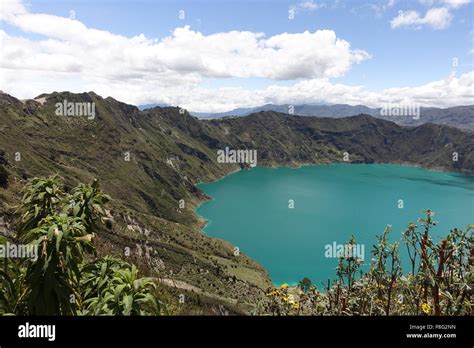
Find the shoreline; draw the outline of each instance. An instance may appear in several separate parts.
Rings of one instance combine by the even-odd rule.
[[[238,168],[213,181],[205,182],[201,182],[194,184],[193,185],[204,193],[210,199],[205,199],[199,200],[198,204],[193,208],[194,215],[195,214],[198,218],[198,226],[200,230],[201,233],[211,238],[213,238],[204,233],[204,229],[210,220],[207,220],[203,217],[197,213],[197,209],[207,202],[208,202],[212,201],[212,197],[207,195],[204,191],[199,188],[199,185],[206,184],[215,183],[220,181],[224,179],[229,176],[239,172],[243,169],[239,168]]]

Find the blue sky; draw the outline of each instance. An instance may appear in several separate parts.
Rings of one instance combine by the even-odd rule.
[[[223,77],[218,74],[201,74],[197,80],[183,82],[192,93],[191,85],[208,90],[236,88],[252,91],[262,91],[271,86],[282,87],[281,94],[290,89],[296,102],[302,101],[309,102],[308,97],[293,93],[296,87],[299,91],[306,86],[295,87],[299,82],[326,79],[324,83],[315,81],[318,86],[316,92],[326,89],[326,84],[349,86],[363,86],[364,93],[359,99],[352,95],[358,91],[351,90],[351,100],[363,99],[371,93],[383,94],[386,89],[411,87],[415,88],[445,79],[452,79],[455,69],[455,77],[472,74],[474,58],[473,51],[473,4],[467,0],[422,0],[404,1],[400,0],[306,1],[147,1],[112,1],[108,0],[90,1],[51,1],[41,0],[21,3],[29,13],[50,15],[69,18],[71,10],[75,12],[75,19],[87,27],[130,38],[143,34],[148,39],[156,39],[157,44],[166,37],[173,36],[174,29],[189,26],[189,30],[206,36],[233,31],[243,32],[264,33],[266,39],[283,34],[315,33],[319,30],[329,30],[334,32],[336,37],[347,42],[352,50],[362,50],[368,55],[364,58],[342,63],[350,66],[341,69],[342,73],[305,76],[303,72],[286,78],[285,72],[275,78],[269,73],[238,73]],[[22,37],[34,42],[44,40],[53,35],[29,28],[12,20],[2,20],[0,28],[12,37]],[[164,98],[148,94],[142,98],[136,95],[140,92],[134,89],[129,102],[182,102],[186,97]],[[70,87],[105,86],[105,81],[87,81],[81,74],[68,77]],[[234,101],[227,106],[249,106],[263,100],[293,102],[268,92],[261,98],[252,102],[247,94],[242,105]],[[54,87],[54,77],[48,84],[37,83],[39,87]],[[340,100],[334,97],[326,99],[322,96],[315,102]],[[402,17],[399,26],[392,24],[397,16]],[[55,77],[62,80],[57,86],[67,86],[63,77]],[[221,103],[213,109],[225,108],[227,104]],[[294,18],[289,20],[289,12],[294,9]],[[180,10],[184,11],[185,19],[179,19]],[[472,78],[467,82],[472,94]],[[458,65],[454,70],[453,58],[458,60]],[[67,42],[68,38],[51,37]],[[436,100],[432,95],[425,100]],[[433,16],[428,16],[429,10],[433,10]],[[314,59],[326,59],[319,56]]]

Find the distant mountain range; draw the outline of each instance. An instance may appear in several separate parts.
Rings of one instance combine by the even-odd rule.
[[[344,117],[365,114],[395,122],[400,125],[413,126],[429,123],[451,126],[470,131],[474,131],[474,105],[460,106],[445,108],[425,107],[421,107],[419,118],[411,116],[383,116],[381,112],[382,108],[372,108],[362,105],[334,104],[336,105],[311,105],[307,104],[291,106],[287,104],[282,105],[268,104],[263,106],[252,108],[238,108],[230,111],[219,113],[207,113],[191,112],[192,115],[201,118],[219,118],[231,116],[247,116],[250,114],[262,111],[272,111],[304,116],[331,117]]]
[[[374,115],[377,111],[377,109],[372,109],[362,105],[353,106],[345,104],[325,105],[302,104],[302,105],[293,105],[293,114],[297,115],[306,116],[331,117],[341,117],[352,116],[362,114]],[[246,116],[252,113],[263,111],[272,111],[284,113],[290,113],[290,104],[277,105],[275,104],[267,104],[262,106],[251,108],[239,108],[220,113],[207,113],[191,112],[192,115],[203,118],[220,118],[230,116]]]
[[[140,105],[138,106],[139,110],[144,111],[142,110],[150,109],[156,107],[165,107],[170,106],[170,105],[163,103],[153,103],[151,104],[146,104]]]

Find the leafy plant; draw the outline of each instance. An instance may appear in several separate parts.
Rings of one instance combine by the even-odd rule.
[[[312,287],[312,283],[310,279],[306,277],[300,281],[298,285],[301,290],[303,293],[307,293],[310,289]]]
[[[373,246],[372,254],[374,257],[370,272],[370,277],[375,281],[377,289],[377,299],[381,302],[386,302],[385,309],[385,313],[389,315],[393,297],[393,291],[396,280],[401,276],[402,269],[400,264],[399,253],[399,243],[397,242],[390,244],[388,238],[391,227],[390,225],[385,228],[383,235],[377,237],[378,243]]]
[[[83,266],[82,271],[81,286],[82,292],[82,296],[85,300],[100,296],[104,292],[118,270],[128,265],[122,260],[112,256],[106,256],[94,262]]]
[[[101,191],[97,180],[94,180],[92,184],[80,184],[72,190],[72,194],[68,197],[69,203],[64,209],[72,216],[80,218],[88,229],[97,227],[100,222],[104,223],[109,220],[104,207],[106,203],[110,202],[110,197]]]
[[[464,229],[452,229],[445,238],[436,243],[431,240],[431,230],[437,223],[433,220],[434,212],[427,210],[424,218],[418,220],[418,224],[410,223],[402,235],[402,241],[406,246],[410,264],[410,272],[403,273],[399,252],[399,242],[390,242],[389,237],[391,226],[387,226],[381,236],[377,236],[377,242],[372,249],[373,259],[369,270],[356,279],[356,275],[359,270],[360,263],[350,255],[341,257],[337,269],[337,280],[333,281],[329,280],[324,286],[324,292],[320,292],[313,286],[306,292],[301,282],[297,288],[269,289],[266,293],[266,305],[261,306],[264,314],[281,315],[292,315],[297,314],[310,315],[472,315],[472,287],[474,280],[472,269],[474,262],[473,232],[474,226],[469,225]],[[284,299],[291,292],[299,308],[293,312]],[[355,245],[355,237],[348,244]]]
[[[111,265],[107,261],[100,264],[100,280],[93,288],[97,293],[97,297],[91,297],[84,302],[86,309],[86,314],[101,315],[160,315],[162,305],[154,293],[156,286],[153,278],[138,278],[138,271],[135,265],[122,264],[122,268],[114,267],[106,267]],[[112,275],[108,282],[103,281]],[[107,272],[107,270],[113,271],[113,274]],[[98,268],[93,269],[98,271]]]
[[[21,215],[20,221],[18,225],[18,234],[21,239],[22,235],[32,229],[38,226],[40,221],[47,216],[55,214],[58,206],[65,194],[61,191],[59,179],[57,175],[46,178],[34,178],[24,187],[23,192],[24,193],[21,204],[18,208],[18,211]]]
[[[83,261],[84,251],[93,251],[92,241],[92,234],[88,234],[86,229],[81,220],[64,214],[45,217],[41,222],[38,227],[26,232],[22,240],[37,246],[38,250],[38,259],[29,266],[26,275],[26,282],[31,290],[28,295],[28,307],[31,314],[49,315],[70,314],[76,314],[77,304],[76,300],[79,296],[79,284],[81,276],[79,266]]]
[[[7,258],[0,258],[0,315],[25,314],[24,297],[27,291],[27,288],[25,284],[25,275],[26,269],[20,266],[19,262],[15,260],[10,260]],[[4,245],[8,242],[6,238],[0,236],[0,244]]]
[[[96,179],[91,185],[80,184],[72,190],[71,194],[64,192],[58,176],[52,176],[48,178],[34,178],[25,187],[22,201],[17,210],[21,215],[18,225],[18,241],[33,246],[37,252],[38,257],[34,260],[28,259],[21,262],[6,259],[0,262],[3,267],[0,272],[0,314],[51,315],[105,314],[115,315],[160,314],[163,306],[156,295],[156,286],[153,278],[138,278],[138,271],[136,267],[114,257],[105,257],[89,264],[85,263],[85,254],[96,254],[92,242],[100,223],[109,221],[110,216],[105,209],[105,205],[111,198],[102,192]]]

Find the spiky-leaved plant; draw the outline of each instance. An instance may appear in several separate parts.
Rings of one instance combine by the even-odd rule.
[[[79,283],[81,276],[79,266],[83,261],[85,251],[93,252],[92,239],[92,234],[88,234],[86,229],[81,219],[63,214],[45,217],[40,223],[38,227],[31,230],[24,234],[22,241],[35,245],[39,248],[38,259],[29,266],[26,275],[26,282],[30,290],[28,297],[28,306],[30,314],[51,315],[76,314],[77,308],[77,298],[79,298]]]
[[[34,246],[38,257],[34,260],[5,260],[1,263],[2,269],[0,273],[0,314],[55,315],[98,314],[130,315],[135,314],[159,314],[162,306],[155,294],[155,282],[150,278],[138,278],[136,267],[114,257],[106,257],[90,264],[84,264],[85,253],[95,253],[92,241],[101,222],[106,222],[110,216],[103,207],[111,199],[101,191],[97,179],[91,184],[80,184],[69,193],[63,191],[59,178],[55,175],[47,178],[35,178],[25,185],[23,199],[17,211],[21,216],[18,226],[18,242]]]
[[[153,279],[147,277],[139,278],[136,266],[108,258],[89,268],[83,283],[87,287],[85,296],[95,295],[84,301],[85,310],[84,314],[99,315],[160,315],[162,308],[162,304],[155,295],[156,285]],[[96,280],[92,280],[95,276]]]
[[[21,261],[11,260],[7,258],[0,258],[0,315],[27,314],[25,311],[24,298],[28,290],[25,284],[25,280],[26,268],[21,267]],[[5,244],[9,241],[4,237],[0,236],[0,244]]]

